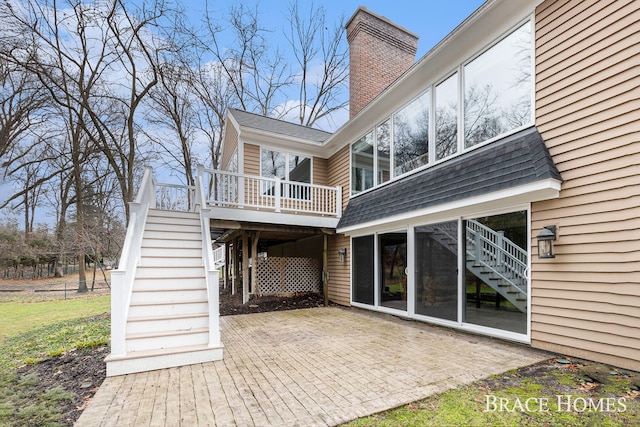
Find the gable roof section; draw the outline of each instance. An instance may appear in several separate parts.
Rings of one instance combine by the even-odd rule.
[[[353,198],[349,202],[338,225],[338,230],[414,211],[539,181],[550,179],[563,181],[536,127],[531,127],[444,163],[409,176]]]
[[[270,133],[277,134],[294,138],[302,139],[320,144],[327,140],[332,134],[324,131],[305,126],[299,125],[281,120],[262,116],[260,115],[236,109],[230,108],[228,111],[235,119],[240,126]]]

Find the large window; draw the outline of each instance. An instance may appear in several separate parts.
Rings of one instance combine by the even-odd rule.
[[[465,147],[470,147],[492,138],[500,134],[524,125],[531,122],[531,24],[526,23],[479,56],[464,67],[464,127]]]
[[[435,134],[436,160],[440,160],[456,153],[458,135],[457,129],[458,125],[458,91],[459,85],[457,72],[435,87]]]
[[[429,141],[429,106],[430,94],[428,91],[394,114],[393,119],[394,163],[395,171],[395,175],[399,175],[417,168],[428,163]]]
[[[352,145],[352,167],[351,184],[352,194],[366,190],[374,186],[374,134],[371,132]]]
[[[298,182],[307,183],[311,183],[311,159],[307,157],[297,154],[274,151],[262,148],[261,153],[261,176],[270,178],[277,177],[284,180],[288,180]]]
[[[460,64],[447,76],[427,76],[441,79],[437,84],[429,85],[426,90],[373,128],[351,147],[352,164],[351,193],[356,194],[431,163],[444,160],[487,141],[532,123],[532,45],[531,22],[528,21],[507,35],[468,63]]]

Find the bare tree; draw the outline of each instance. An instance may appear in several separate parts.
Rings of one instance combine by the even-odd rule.
[[[287,71],[287,65],[281,52],[269,45],[268,40],[269,31],[261,26],[257,7],[251,10],[241,4],[232,7],[224,20],[229,26],[228,30],[233,34],[234,39],[231,45],[221,45],[221,34],[228,29],[219,21],[213,18],[213,13],[208,11],[206,15],[206,24],[207,34],[201,37],[201,41],[203,48],[208,51],[219,65],[231,87],[235,96],[234,104],[244,110],[266,115],[273,113],[277,104],[278,98],[291,83],[291,77]]]
[[[42,115],[41,108],[45,101],[44,90],[34,76],[6,61],[0,61],[0,160],[4,157],[12,145],[18,142],[29,134],[33,127],[39,125],[47,117]]]
[[[166,62],[160,67],[159,82],[150,92],[150,96],[153,106],[147,118],[150,123],[155,126],[147,134],[170,158],[170,168],[183,175],[187,185],[194,185],[194,143],[197,120],[196,98],[190,93],[191,82],[196,76],[191,68],[185,65]],[[164,130],[168,130],[174,137],[168,137]]]
[[[348,100],[345,95],[348,90],[347,84],[348,74],[348,51],[344,42],[345,28],[345,22],[344,15],[331,29],[326,17],[326,11],[323,6],[316,7],[312,2],[306,13],[300,8],[298,0],[290,4],[288,17],[289,27],[287,39],[297,62],[297,72],[293,75],[298,87],[299,101],[295,107],[298,111],[298,120],[301,125],[312,126],[320,119],[329,116],[333,113],[346,107]]]

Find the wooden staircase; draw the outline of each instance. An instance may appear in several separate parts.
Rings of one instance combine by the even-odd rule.
[[[211,343],[208,294],[203,259],[202,232],[199,213],[149,209],[142,239],[139,263],[135,273],[126,323],[125,355],[110,355],[107,359],[107,375],[111,376],[222,359],[222,346],[219,342]]]

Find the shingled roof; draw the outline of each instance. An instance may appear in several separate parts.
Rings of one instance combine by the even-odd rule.
[[[550,179],[562,180],[539,132],[534,126],[446,162],[355,197],[350,200],[338,225],[338,230],[408,212],[414,211],[543,180]]]
[[[287,136],[306,140],[320,144],[328,139],[332,134],[324,131],[305,126],[299,125],[281,120],[267,117],[252,113],[236,109],[230,108],[228,113],[233,116],[240,126]]]

